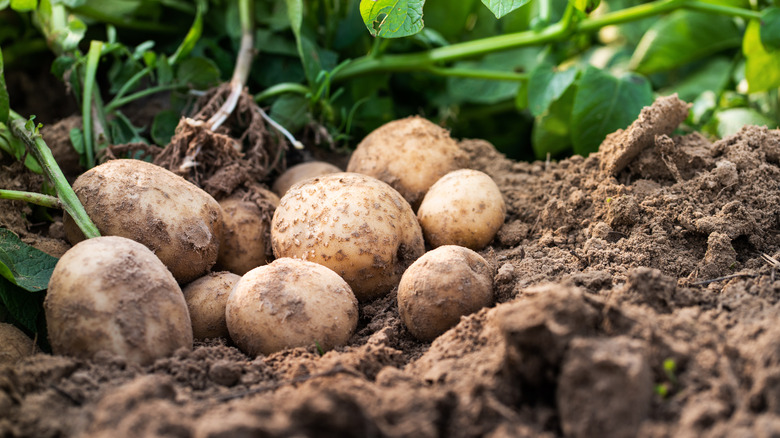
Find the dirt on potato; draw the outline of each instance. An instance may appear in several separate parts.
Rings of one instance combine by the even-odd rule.
[[[393,291],[384,298],[361,304],[358,329],[347,345],[321,355],[315,347],[287,350],[267,356],[247,357],[226,340],[212,340],[143,368],[105,354],[88,361],[39,353],[0,370],[0,436],[276,437],[321,436],[358,437],[555,437],[559,436],[662,437],[764,437],[780,435],[780,275],[780,238],[780,131],[748,126],[734,136],[713,142],[698,134],[674,135],[684,104],[669,97],[646,109],[636,124],[608,138],[600,153],[553,162],[512,162],[482,140],[462,140],[459,145],[471,157],[470,166],[493,176],[507,201],[508,217],[493,243],[480,253],[494,268],[496,304],[465,318],[431,343],[415,341],[400,321]]]

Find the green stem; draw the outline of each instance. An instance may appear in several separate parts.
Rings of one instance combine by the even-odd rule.
[[[594,32],[604,27],[634,21],[668,12],[683,7],[688,0],[662,0],[654,2],[647,3],[612,12],[599,17],[591,18],[582,21],[577,27],[578,30],[584,32]]]
[[[50,208],[62,209],[62,204],[58,198],[51,196],[38,193],[20,191],[10,190],[4,190],[0,189],[0,199],[13,200],[18,200]]]
[[[254,96],[255,101],[258,102],[280,95],[287,93],[295,93],[303,95],[309,94],[311,90],[307,87],[301,84],[295,83],[281,83],[270,87],[259,93]]]
[[[443,76],[459,77],[479,79],[513,81],[523,81],[528,80],[529,74],[491,70],[482,70],[472,69],[429,67],[426,71],[435,74]]]
[[[119,90],[114,97],[111,102],[108,103],[107,108],[112,105],[113,101],[120,99],[147,74],[151,72],[152,68],[151,66],[147,66],[135,74],[126,82],[123,85]]]
[[[24,142],[28,152],[34,156],[40,164],[47,178],[54,188],[63,208],[73,219],[87,238],[98,237],[100,233],[85,211],[83,206],[57,164],[49,148],[31,121],[27,121],[18,114],[12,111],[9,120],[11,129],[13,134]]]
[[[128,103],[143,97],[160,92],[174,90],[184,88],[181,84],[166,84],[168,85],[163,85],[147,88],[132,94],[121,98],[115,98],[104,107],[107,112],[111,112]]]
[[[93,133],[92,128],[93,124],[92,111],[93,96],[95,81],[95,77],[102,48],[102,42],[93,40],[91,43],[87,58],[82,104],[82,110],[83,126],[87,168],[91,168],[95,165]]]
[[[761,12],[741,8],[722,5],[700,1],[690,1],[686,6],[687,8],[700,11],[730,16],[743,18],[748,20],[753,19],[761,19]]]

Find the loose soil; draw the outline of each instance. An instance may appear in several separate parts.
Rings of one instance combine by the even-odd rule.
[[[609,137],[597,154],[554,162],[512,162],[482,140],[461,140],[460,145],[471,156],[471,167],[490,174],[498,184],[508,203],[508,218],[491,246],[480,252],[493,265],[496,304],[467,317],[431,343],[417,342],[401,324],[393,291],[387,297],[361,305],[358,330],[347,345],[320,356],[315,347],[288,350],[267,356],[248,357],[224,339],[211,340],[142,368],[107,354],[87,360],[39,354],[0,368],[0,436],[275,437],[329,436],[340,437],[427,437],[608,436],[612,437],[713,436],[767,437],[780,435],[780,277],[777,273],[780,255],[780,131],[748,126],[734,136],[713,143],[699,134],[672,135],[687,107],[675,98],[664,98],[647,108],[632,126]],[[18,221],[24,206],[3,201],[0,225],[14,229],[33,244],[40,229]],[[1,186],[14,189],[41,182],[22,178],[3,164]],[[49,234],[56,237],[56,222]]]

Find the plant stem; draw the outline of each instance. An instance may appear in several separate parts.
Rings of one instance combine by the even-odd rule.
[[[20,191],[10,190],[4,190],[0,189],[0,199],[15,200],[19,200],[38,205],[50,208],[55,208],[62,209],[62,204],[58,198],[51,196],[38,193]]]
[[[308,94],[311,90],[307,87],[298,83],[281,83],[270,87],[259,93],[254,96],[255,101],[258,102],[286,93],[294,93],[304,95]]]
[[[493,80],[514,81],[523,81],[528,80],[529,74],[502,71],[492,70],[482,70],[462,68],[450,68],[430,67],[425,70],[431,73],[443,76],[461,77],[468,78]]]
[[[152,66],[147,66],[135,74],[126,82],[122,86],[118,91],[114,97],[106,106],[107,111],[114,101],[120,99],[134,86],[146,75],[150,73],[152,69]]]
[[[45,142],[34,126],[29,126],[27,121],[18,114],[11,111],[9,122],[13,134],[24,142],[28,152],[35,157],[43,169],[45,175],[54,188],[63,208],[73,219],[87,238],[98,237],[100,233],[85,211],[83,206],[66,179]],[[32,125],[32,121],[28,122]]]
[[[748,20],[753,19],[761,19],[761,12],[741,8],[722,5],[700,1],[690,1],[686,6],[687,8],[700,11],[743,18]]]
[[[254,27],[254,17],[253,4],[252,0],[239,0],[239,11],[242,29],[241,42],[233,74],[230,82],[231,92],[220,109],[207,121],[207,126],[212,130],[216,130],[228,118],[235,108],[237,104],[243,88],[247,81],[249,74],[254,53],[254,41],[253,37]]]
[[[166,84],[168,85],[163,85],[147,88],[132,94],[118,99],[116,98],[107,104],[106,103],[105,109],[107,112],[111,112],[128,103],[143,97],[160,92],[184,88],[181,84]]]
[[[82,114],[86,159],[86,164],[87,168],[91,168],[95,166],[94,147],[94,137],[92,129],[93,125],[92,108],[95,77],[102,47],[102,42],[93,40],[91,43],[87,58],[82,104]]]

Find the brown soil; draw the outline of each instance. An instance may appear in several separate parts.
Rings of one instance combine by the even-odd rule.
[[[483,140],[464,140],[459,144],[471,156],[471,166],[492,175],[508,202],[508,217],[492,246],[480,252],[495,268],[496,305],[461,319],[459,324],[429,344],[416,341],[401,324],[393,291],[387,297],[361,305],[358,330],[347,345],[320,356],[315,347],[289,350],[267,356],[249,357],[224,340],[212,340],[142,368],[105,354],[87,361],[41,353],[0,369],[0,436],[276,437],[327,436],[455,437],[556,436],[590,437],[733,436],[760,437],[780,435],[780,308],[780,279],[776,274],[780,249],[780,131],[748,126],[732,137],[712,143],[698,134],[671,136],[684,105],[671,98],[647,109],[633,126],[610,137],[600,153],[553,162],[518,163],[505,159]]]

